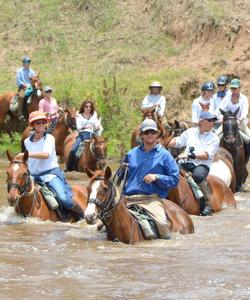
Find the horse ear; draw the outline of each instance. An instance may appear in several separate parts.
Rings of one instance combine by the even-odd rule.
[[[7,157],[10,162],[13,160],[14,156],[11,154],[9,150],[7,150],[6,153]]]
[[[37,73],[37,77],[38,79],[40,75],[40,71],[38,71]]]
[[[180,128],[180,123],[176,120],[174,120],[174,125],[175,123],[176,128]]]
[[[225,113],[220,107],[219,109],[220,111],[223,116],[225,115]]]
[[[240,107],[236,108],[238,109],[233,113],[236,117],[240,109]]]
[[[23,161],[26,162],[29,156],[29,152],[26,150],[25,149],[23,157]]]
[[[87,168],[86,167],[85,171],[88,177],[91,178],[95,175],[94,171],[91,170]]]
[[[112,176],[112,172],[110,168],[110,167],[107,166],[105,170],[105,177],[106,179],[110,179]]]

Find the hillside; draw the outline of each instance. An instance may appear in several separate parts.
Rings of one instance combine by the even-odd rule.
[[[117,154],[124,145],[128,148],[131,130],[140,120],[139,106],[142,98],[147,92],[148,83],[155,79],[160,80],[164,87],[164,93],[168,99],[168,119],[190,117],[190,104],[192,99],[199,91],[199,86],[202,81],[215,78],[222,73],[234,73],[239,75],[243,81],[244,91],[250,94],[250,84],[248,77],[250,70],[249,58],[250,54],[250,3],[246,0],[203,0],[141,0],[135,1],[95,0],[74,0],[6,1],[0,0],[0,44],[1,48],[0,59],[1,68],[0,77],[0,93],[15,89],[15,73],[20,64],[22,57],[27,53],[32,59],[32,69],[39,71],[43,83],[52,86],[55,90],[55,96],[59,101],[77,105],[86,97],[92,97],[96,102],[104,123],[105,133],[109,137],[110,153]]]

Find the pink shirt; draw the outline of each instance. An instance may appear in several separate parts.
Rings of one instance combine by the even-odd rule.
[[[47,112],[52,114],[57,112],[58,111],[58,107],[56,99],[52,98],[51,99],[50,101],[49,101],[45,99],[40,100],[39,105],[39,111],[47,113],[45,112]],[[56,113],[55,117],[59,116]]]

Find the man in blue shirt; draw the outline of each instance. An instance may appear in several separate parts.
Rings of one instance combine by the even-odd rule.
[[[176,187],[179,181],[179,169],[175,161],[171,155],[162,145],[157,143],[159,132],[156,123],[151,119],[145,119],[140,126],[140,135],[142,140],[142,144],[132,149],[127,155],[125,161],[129,164],[128,168],[127,179],[123,192],[127,201],[128,207],[132,205],[136,205],[147,211],[156,223],[159,235],[161,238],[165,238],[168,234],[169,230],[169,224],[166,218],[163,201],[167,196],[170,189]]]
[[[19,69],[18,70],[16,74],[16,82],[18,89],[18,98],[19,96],[18,103],[18,116],[21,117],[22,115],[24,102],[24,98],[25,90],[30,86],[31,82],[30,78],[31,78],[37,75],[36,74],[30,67],[31,59],[28,57],[24,57],[22,63],[23,61],[23,67]]]

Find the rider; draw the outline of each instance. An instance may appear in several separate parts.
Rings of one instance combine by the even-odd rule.
[[[43,91],[44,98],[43,99],[39,101],[39,111],[46,113],[47,117],[49,117],[52,127],[52,129],[55,125],[57,121],[58,117],[58,105],[56,99],[52,97],[52,88],[51,88],[48,86],[46,86]]]
[[[184,169],[191,172],[193,176],[194,181],[198,184],[203,194],[203,199],[200,200],[204,202],[204,208],[201,214],[205,216],[212,215],[212,209],[209,204],[209,199],[210,189],[206,180],[208,175],[210,166],[212,162],[213,158],[219,147],[219,139],[217,135],[211,131],[213,127],[216,120],[216,117],[207,111],[200,114],[198,127],[194,127],[190,128],[185,131],[178,137],[172,139],[168,145],[168,147],[178,147],[176,148],[186,147],[184,153],[178,156],[180,158],[189,160],[181,165]]]
[[[238,125],[240,129],[240,133],[245,143],[249,144],[250,142],[250,130],[247,125],[248,123],[248,117],[249,106],[248,99],[245,95],[240,92],[241,87],[241,83],[240,79],[236,78],[231,81],[230,86],[231,93],[228,93],[219,107],[221,109],[225,112],[230,111],[233,113],[239,108],[237,115],[238,121]],[[221,135],[222,131],[222,126],[220,126],[216,132],[216,134]],[[218,117],[221,121],[222,119],[222,115],[220,111],[218,111]],[[242,133],[242,132],[246,134],[242,134]]]
[[[192,120],[193,124],[197,126],[199,123],[199,119],[201,112],[206,111],[210,111],[210,106],[214,90],[214,83],[211,81],[209,81],[202,84],[201,89],[201,95],[193,101],[192,106]]]
[[[83,217],[83,211],[79,205],[73,202],[73,195],[72,191],[70,187],[67,183],[65,179],[64,174],[60,169],[57,160],[56,152],[55,147],[55,141],[54,137],[50,134],[46,133],[47,118],[45,114],[39,111],[33,111],[29,116],[29,125],[34,129],[34,133],[29,137],[25,139],[24,144],[27,151],[29,152],[28,165],[29,170],[35,181],[40,182],[46,183],[49,188],[55,192],[57,200],[62,207],[68,210],[72,211],[78,215]],[[18,155],[20,155],[22,159],[23,153]]]
[[[218,77],[217,81],[217,85],[218,89],[217,93],[215,93],[211,102],[210,111],[213,114],[217,115],[218,111],[219,111],[219,107],[221,104],[223,100],[229,91],[227,89],[228,79],[226,75],[222,75]]]
[[[157,125],[153,119],[145,119],[140,126],[140,135],[142,139],[142,144],[129,151],[124,162],[128,163],[128,167],[127,180],[123,192],[127,201],[128,207],[132,205],[136,205],[145,210],[147,210],[150,215],[156,222],[160,238],[169,238],[169,225],[164,210],[163,199],[166,199],[170,189],[176,187],[179,181],[179,170],[175,161],[171,155],[161,144],[157,143],[159,132]]]
[[[78,133],[78,135],[74,144],[73,145],[68,157],[67,164],[66,169],[67,167],[67,171],[71,171],[75,170],[79,159],[77,158],[76,157],[76,153],[81,142],[85,141],[86,140],[90,140],[93,134],[97,135],[101,135],[103,129],[100,121],[95,110],[93,102],[90,100],[85,100],[81,105],[80,109],[76,117],[76,125]]]
[[[153,107],[153,106],[157,106],[155,111],[162,117],[164,116],[166,103],[166,99],[162,94],[161,96],[162,85],[157,81],[153,81],[149,86],[150,94],[149,94],[143,99],[141,107],[142,110]]]
[[[30,87],[31,82],[30,78],[31,78],[37,75],[36,74],[30,67],[31,60],[29,57],[25,56],[22,61],[23,65],[23,67],[19,69],[18,70],[16,74],[16,82],[18,89],[18,98],[19,96],[18,103],[18,114],[19,118],[23,118],[23,103],[26,89],[29,87]]]

